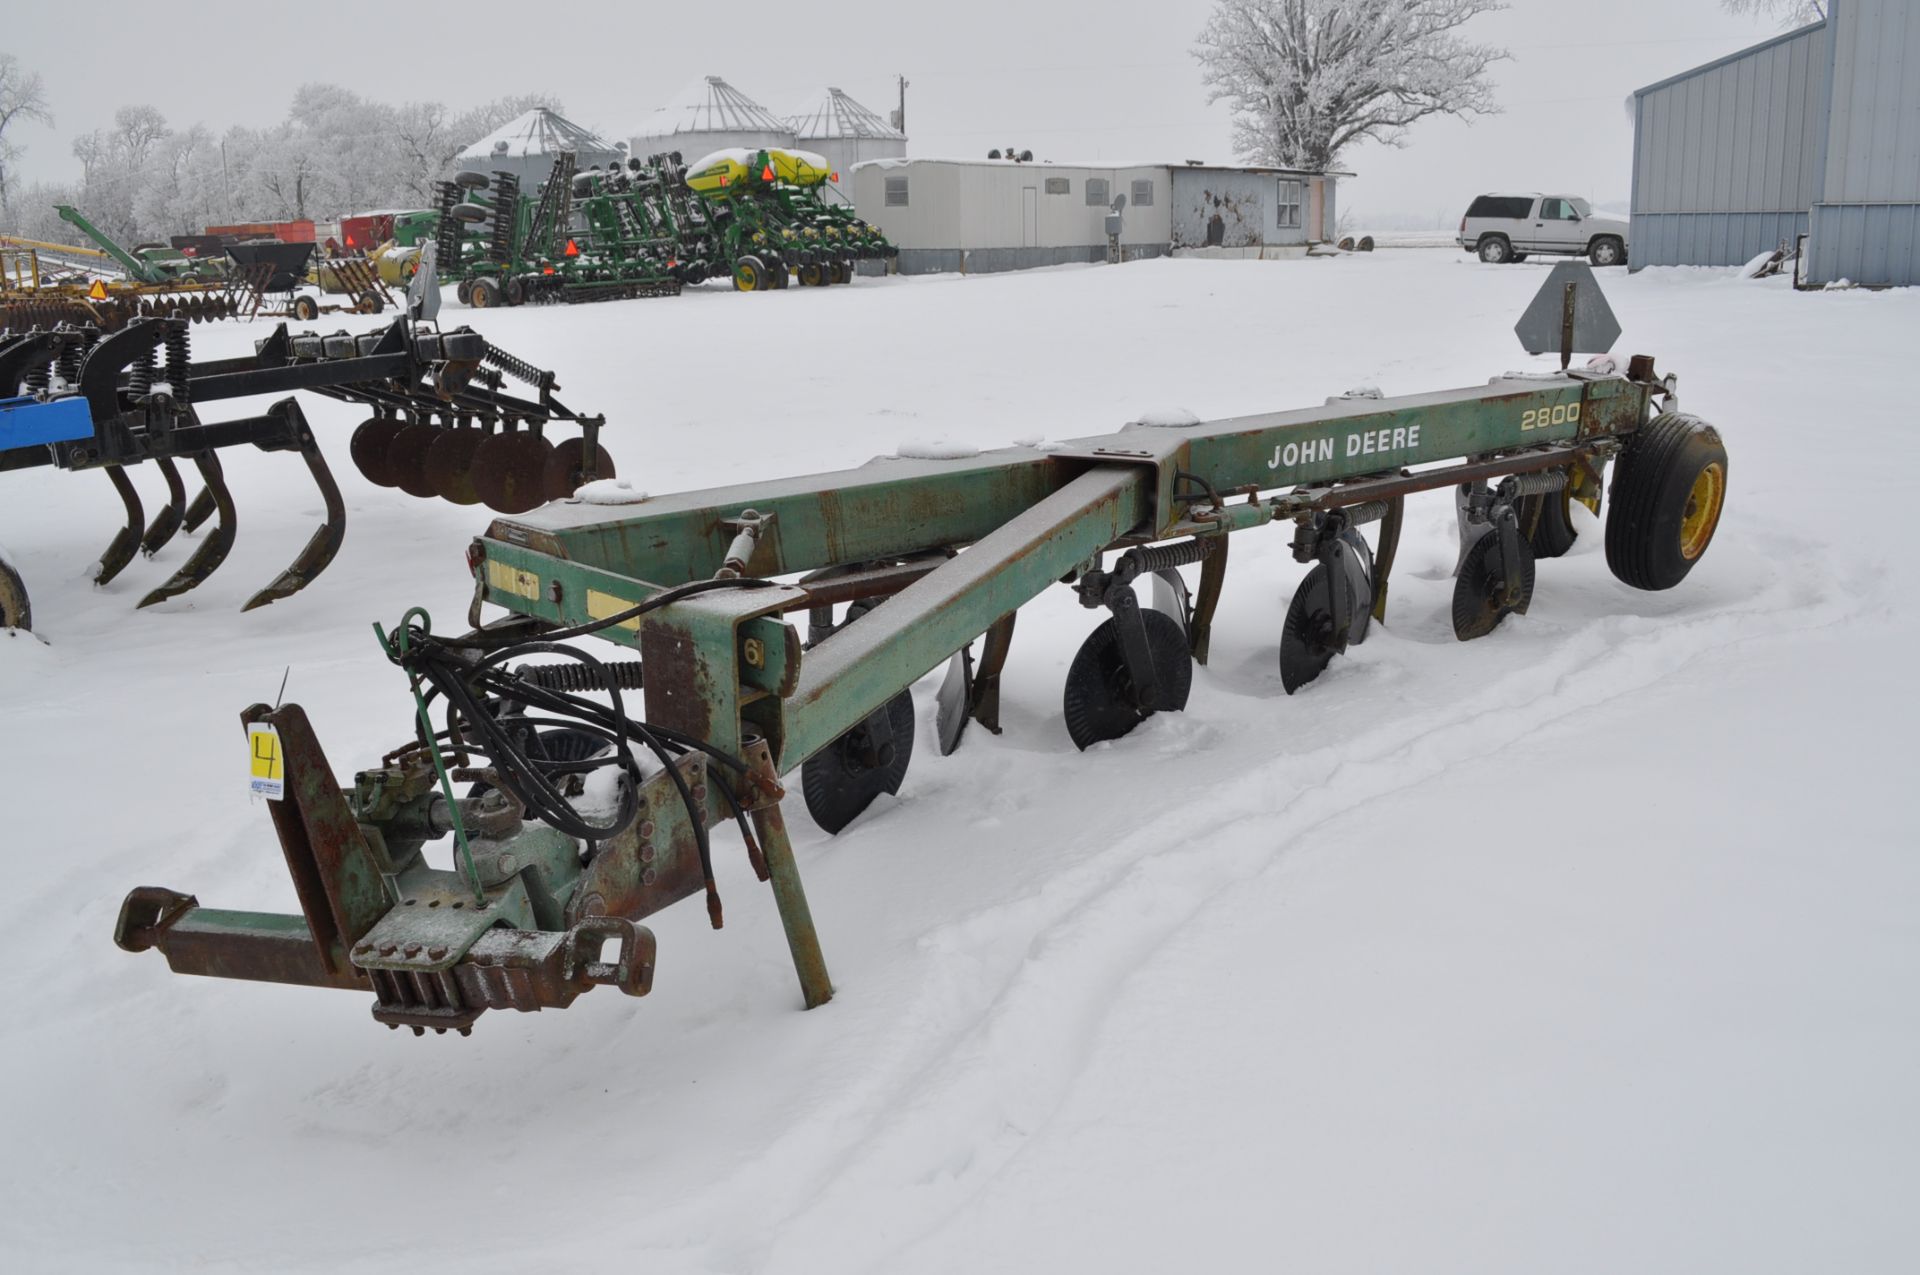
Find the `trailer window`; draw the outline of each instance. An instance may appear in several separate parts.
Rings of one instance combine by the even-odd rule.
[[[1087,206],[1105,207],[1109,201],[1109,184],[1106,178],[1088,178],[1085,185],[1085,202]]]
[[[902,207],[909,206],[909,179],[905,176],[887,176],[885,180],[885,188],[884,201],[886,207]]]
[[[1301,226],[1301,210],[1303,185],[1300,181],[1282,179],[1278,182],[1277,205],[1277,225],[1282,228],[1297,228]]]
[[[1071,185],[1069,179],[1062,177],[1047,177],[1045,181],[1045,193],[1049,195],[1065,195],[1070,194]]]
[[[1137,179],[1132,182],[1131,200],[1135,207],[1143,207],[1154,206],[1154,183],[1149,179]]]

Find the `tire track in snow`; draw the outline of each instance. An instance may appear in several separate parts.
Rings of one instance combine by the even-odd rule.
[[[1057,1109],[1086,1063],[1090,1044],[1136,965],[1223,893],[1295,858],[1304,841],[1358,805],[1387,798],[1512,745],[1578,711],[1649,689],[1699,658],[1746,642],[1809,633],[1850,623],[1869,608],[1872,590],[1857,577],[1836,589],[1821,571],[1802,569],[1776,576],[1754,605],[1686,619],[1616,616],[1585,626],[1545,659],[1484,688],[1464,715],[1452,706],[1377,727],[1351,741],[1303,755],[1268,759],[1235,778],[1223,801],[1205,784],[1103,853],[1049,880],[1036,895],[940,927],[920,942],[934,972],[900,1036],[925,1045],[886,1093],[865,1098],[866,1128],[827,1163],[781,1170],[787,1181],[818,1184],[806,1193],[789,1191],[785,1221],[766,1232],[783,1236],[764,1254],[771,1269],[804,1268],[828,1252],[842,1268],[899,1269],[899,1252],[936,1230],[1000,1171]],[[1008,934],[1033,933],[1021,958],[990,987],[984,970]],[[918,1030],[954,1004],[966,1007],[938,1033]],[[797,1128],[788,1137],[798,1145],[815,1139]],[[833,1120],[843,1127],[856,1113],[843,1110]]]

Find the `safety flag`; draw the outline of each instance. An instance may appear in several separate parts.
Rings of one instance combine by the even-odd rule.
[[[103,280],[96,279],[89,290],[88,296],[91,300],[104,301],[108,299],[108,292]]]
[[[567,243],[564,255],[568,257],[575,257],[579,255],[580,251],[575,240],[570,238]]]

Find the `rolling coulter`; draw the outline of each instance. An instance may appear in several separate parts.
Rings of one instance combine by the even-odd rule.
[[[1278,658],[1285,689],[1296,692],[1383,621],[1406,497],[1453,492],[1462,534],[1451,619],[1461,640],[1480,636],[1530,603],[1537,562],[1568,547],[1567,501],[1598,509],[1611,462],[1605,556],[1619,579],[1641,590],[1679,585],[1712,541],[1726,491],[1727,456],[1715,429],[1678,411],[1676,382],[1645,357],[1566,370],[1586,314],[1573,282],[1554,296],[1564,369],[1409,397],[1343,396],[1316,408],[1183,425],[1140,425],[1043,449],[1013,448],[950,461],[886,458],[856,469],[607,505],[569,502],[494,522],[468,551],[476,589],[466,636],[439,636],[418,609],[378,638],[414,691],[412,738],[340,787],[301,708],[255,705],[240,715],[302,908],[298,916],[215,910],[171,889],[137,888],[124,900],[115,940],[130,952],[158,948],[177,972],[371,991],[375,1019],[390,1026],[466,1032],[485,1010],[560,1008],[601,983],[638,996],[651,988],[657,949],[646,916],[696,894],[719,927],[712,830],[735,824],[755,874],[771,883],[807,1006],[833,994],[783,819],[793,771],[812,818],[834,832],[904,781],[915,746],[914,682],[946,664],[933,725],[941,752],[954,751],[971,722],[998,732],[999,683],[1020,606],[1061,582],[1101,618],[1071,664],[1063,697],[1066,736],[1081,747],[1123,736],[1150,715],[1184,708],[1196,664],[1205,665],[1232,534],[1284,527],[1304,573],[1279,635]],[[479,628],[483,603],[508,614]],[[1192,591],[1178,568],[1199,567]]]
[[[243,302],[233,280],[147,282],[91,277],[69,270],[60,273],[42,272],[41,251],[83,251],[10,238],[0,250],[0,329],[23,331],[35,327],[49,328],[64,323],[115,332],[133,318],[178,316],[195,323],[236,317]]]
[[[269,451],[295,451],[303,458],[325,504],[325,520],[293,563],[245,604],[248,610],[288,596],[310,583],[330,563],[344,536],[344,509],[337,486],[296,398],[275,401],[263,414],[222,421],[203,421],[202,409],[223,399],[306,390],[367,407],[373,414],[354,432],[351,450],[356,465],[375,483],[466,504],[484,500],[499,511],[528,510],[588,476],[612,476],[612,461],[597,444],[602,418],[579,416],[554,399],[554,377],[496,348],[468,328],[444,332],[403,318],[370,335],[290,334],[283,324],[248,357],[193,362],[185,319],[135,319],[116,333],[66,326],[0,334],[0,471],[46,468],[105,471],[125,504],[126,521],[94,568],[96,583],[111,581],[142,551],[151,557],[181,531],[192,532],[213,517],[213,527],[178,571],[140,600],[143,608],[200,585],[224,560],[234,541],[237,513],[218,458],[219,449],[247,444]],[[143,462],[152,462],[166,480],[166,501],[149,522],[128,471]],[[0,590],[0,627],[27,627],[26,595],[16,576]],[[545,428],[560,420],[581,426],[581,436],[553,445]],[[189,502],[180,461],[192,461],[204,486]]]

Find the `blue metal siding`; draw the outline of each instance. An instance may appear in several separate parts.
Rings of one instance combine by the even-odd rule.
[[[1812,212],[1807,279],[1818,284],[1843,279],[1874,286],[1920,284],[1920,12],[1903,0],[1847,0],[1833,13],[1833,97],[1824,166],[1824,189]]]
[[[1824,121],[1829,51],[1827,26],[1815,25],[1639,91],[1636,101],[1630,256],[1633,265],[1736,265],[1793,237],[1808,226],[1808,209],[1819,196],[1822,173],[1818,161]]]

